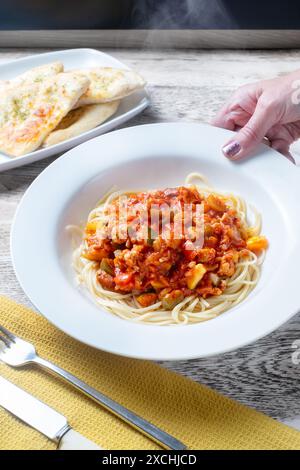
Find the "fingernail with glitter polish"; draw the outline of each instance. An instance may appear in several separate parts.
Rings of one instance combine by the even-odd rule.
[[[229,158],[235,157],[240,151],[241,150],[241,146],[238,141],[235,141],[231,142],[225,146],[224,146],[222,150],[225,156]]]

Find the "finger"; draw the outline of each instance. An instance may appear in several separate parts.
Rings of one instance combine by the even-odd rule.
[[[233,130],[233,121],[235,121],[238,116],[252,115],[255,109],[257,102],[257,100],[260,95],[257,90],[257,86],[253,89],[248,86],[243,86],[235,91],[227,103],[224,104],[224,105],[213,119],[212,118],[211,124],[217,127],[228,128],[230,127],[230,130]]]
[[[227,114],[221,116],[217,118],[219,119],[214,119],[211,123],[217,127],[221,127],[233,131],[245,126],[244,125],[249,121],[251,115],[246,112],[243,109],[239,108],[239,109],[232,111],[227,112]]]
[[[271,141],[271,147],[283,155],[287,158],[294,163],[295,163],[295,161],[290,152],[290,143],[283,139],[275,139]]]
[[[234,123],[230,117],[229,107],[226,104],[217,114],[211,121],[211,124],[214,126],[231,130],[234,130]]]
[[[285,125],[274,125],[268,132],[267,136],[271,143],[271,147],[279,152],[286,157],[295,164],[295,160],[290,151],[290,147],[292,143],[298,139],[300,130],[298,121],[297,123],[292,123]]]
[[[243,128],[222,148],[223,152],[226,157],[235,160],[241,159],[251,153],[255,148],[263,139],[266,135],[268,131],[274,124],[274,114],[270,108],[258,100],[254,113]]]
[[[241,110],[231,112],[230,115],[230,119],[234,122],[235,126],[234,130],[237,131],[238,131],[246,125],[251,117],[251,114],[250,114],[246,112],[242,109],[239,109]]]

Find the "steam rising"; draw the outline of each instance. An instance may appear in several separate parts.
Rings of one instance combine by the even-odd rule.
[[[234,21],[227,12],[224,0],[136,0],[132,18],[135,27],[143,29],[178,29],[182,28],[187,29],[207,29],[219,29],[233,28],[236,26]]]

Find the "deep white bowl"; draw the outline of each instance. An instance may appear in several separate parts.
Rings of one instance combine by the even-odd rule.
[[[232,163],[222,156],[220,148],[233,133],[206,125],[174,123],[139,126],[116,131],[89,141],[73,149],[50,165],[33,183],[21,201],[13,225],[11,241],[12,255],[16,274],[24,290],[37,309],[51,322],[74,338],[100,349],[126,356],[159,360],[178,360],[207,356],[233,350],[256,340],[276,329],[298,311],[300,304],[298,271],[300,264],[300,170],[276,152],[262,145],[255,156],[242,163]],[[138,324],[120,319],[95,305],[84,289],[78,289],[71,263],[71,245],[69,236],[65,229],[66,225],[83,223],[101,195],[114,185],[121,189],[160,188],[182,184],[187,174],[193,171],[203,172],[217,189],[231,191],[242,196],[262,213],[263,231],[270,243],[259,284],[247,299],[236,307],[207,322],[184,326],[157,326]]]

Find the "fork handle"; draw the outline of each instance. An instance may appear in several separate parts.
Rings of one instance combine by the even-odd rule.
[[[123,420],[166,449],[179,450],[187,449],[185,445],[175,438],[123,406],[85,383],[70,373],[49,361],[43,359],[38,356],[37,355],[33,362],[53,372],[61,377],[81,391],[108,410]]]

